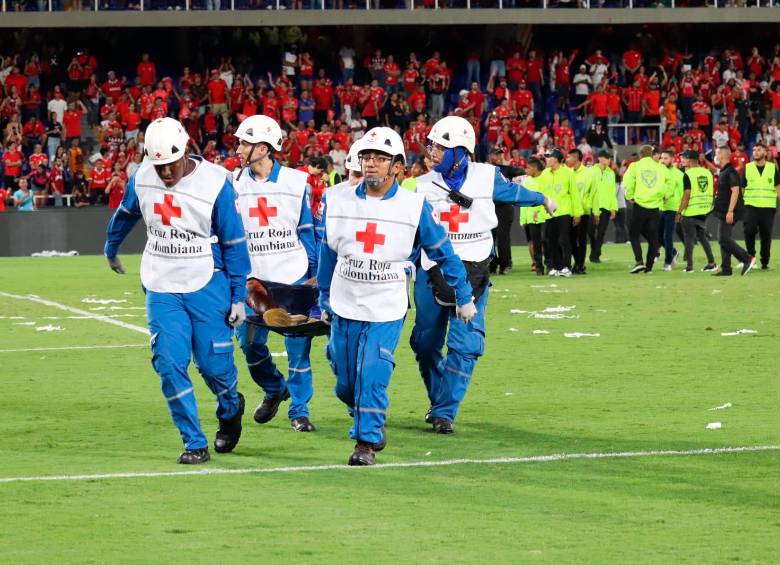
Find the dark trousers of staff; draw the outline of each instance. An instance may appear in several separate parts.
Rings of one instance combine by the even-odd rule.
[[[588,226],[588,231],[590,239],[591,248],[589,261],[599,264],[606,233],[610,222],[611,212],[602,208],[599,212],[599,222],[597,226],[591,217]],[[594,209],[594,214],[597,212]]]
[[[545,225],[545,245],[550,258],[548,268],[556,270],[560,270],[571,267],[571,243],[570,239],[571,223],[572,219],[570,215],[564,215],[548,219]]]
[[[515,206],[510,204],[496,204],[495,209],[498,222],[497,227],[492,231],[496,249],[497,256],[494,260],[491,266],[491,272],[495,272],[497,268],[501,274],[512,267],[511,236],[511,228],[515,221],[516,215]]]
[[[645,208],[635,203],[632,208],[629,224],[629,238],[634,255],[636,263],[643,263],[641,243],[641,238],[644,237],[648,244],[645,267],[648,272],[652,269],[653,264],[659,248],[658,235],[658,227],[660,219],[660,213],[658,209]]]
[[[775,208],[762,208],[751,206],[745,206],[744,227],[745,242],[747,253],[751,256],[756,256],[756,235],[759,235],[761,244],[760,256],[760,260],[762,268],[767,268],[769,264],[772,239],[772,231],[776,211]]]

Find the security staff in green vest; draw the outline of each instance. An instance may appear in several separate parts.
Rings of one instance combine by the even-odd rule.
[[[571,236],[572,255],[574,264],[572,271],[574,275],[586,275],[585,261],[587,254],[587,236],[590,225],[590,221],[592,194],[592,168],[584,166],[582,162],[583,156],[582,152],[576,148],[567,152],[566,165],[574,172],[575,184],[579,191],[583,208],[583,214],[578,225],[572,227]]]
[[[743,172],[742,183],[744,190],[745,216],[744,221],[744,232],[746,248],[749,255],[756,256],[756,234],[760,235],[761,245],[760,258],[762,270],[768,270],[769,264],[773,225],[776,211],[777,199],[780,194],[780,173],[776,164],[767,160],[767,150],[765,144],[758,142],[753,149],[753,161],[746,164]]]
[[[671,271],[678,253],[674,246],[675,219],[683,196],[684,172],[674,165],[675,149],[664,149],[661,153],[661,162],[667,169],[667,182],[670,186],[670,195],[663,202],[661,206],[661,219],[659,229],[659,235],[664,251],[664,271]]]
[[[616,174],[612,166],[612,155],[608,150],[602,149],[597,152],[598,163],[591,168],[592,180],[591,196],[592,195],[590,206],[592,216],[592,226],[590,231],[591,243],[590,261],[594,263],[600,263],[601,252],[606,232],[609,224],[616,216],[618,208],[616,178]]]
[[[326,173],[328,180],[328,186],[334,186],[342,182],[342,178],[340,174],[335,170],[333,158],[329,154],[323,157],[327,163]]]
[[[532,268],[538,277],[545,275],[545,263],[550,266],[550,257],[547,247],[543,244],[542,227],[551,216],[545,210],[543,206],[520,208],[520,223],[524,228],[532,261]],[[527,176],[521,183],[530,190],[542,192],[542,181],[540,177],[545,167],[541,159],[534,157],[528,160],[526,170]]]
[[[638,161],[631,163],[626,172],[623,179],[626,200],[633,203],[629,225],[629,238],[635,258],[635,265],[631,268],[630,273],[634,274],[652,271],[653,265],[659,248],[658,233],[658,228],[660,220],[660,207],[669,193],[666,181],[667,169],[653,158],[654,148],[649,145],[644,145],[640,148]],[[645,262],[643,262],[641,242],[641,237],[645,238],[648,243],[648,249]]]
[[[425,166],[424,162],[420,161],[416,161],[409,167],[410,176],[402,180],[400,184],[401,187],[412,192],[416,192],[417,181],[417,177],[428,172],[427,168]]]
[[[707,264],[701,271],[708,272],[714,272],[718,270],[705,227],[707,216],[712,210],[714,197],[714,183],[712,173],[700,165],[698,152],[690,150],[683,153],[685,171],[683,179],[683,195],[675,222],[681,223],[684,236],[684,257],[686,264],[685,273],[693,273],[693,251],[697,239],[706,253]]]
[[[570,268],[571,264],[571,244],[570,235],[571,227],[579,224],[583,211],[581,197],[575,182],[574,172],[563,164],[564,154],[560,148],[554,148],[545,154],[547,165],[540,177],[541,192],[555,200],[558,206],[552,218],[548,219],[545,225],[545,244],[548,248],[551,266],[548,270],[548,275],[570,277],[572,273]]]

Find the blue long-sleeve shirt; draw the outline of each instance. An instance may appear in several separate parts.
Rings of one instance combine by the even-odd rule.
[[[438,264],[447,283],[454,288],[457,304],[462,305],[472,301],[472,288],[469,282],[462,262],[456,254],[444,228],[433,220],[433,210],[428,202],[424,200],[415,240],[415,248],[409,258],[411,263],[418,254],[421,247],[430,259]],[[318,221],[323,227],[323,236],[320,246],[320,255],[318,269],[318,279],[320,308],[331,313],[329,297],[332,278],[338,258],[337,253],[327,244],[326,219],[327,215],[326,194],[323,198],[321,216]],[[384,195],[383,200],[391,199],[398,191],[399,186],[394,182],[389,191]],[[365,185],[362,183],[354,188],[360,198],[366,199]]]
[[[495,167],[495,173],[493,195],[494,202],[500,203],[511,204],[522,207],[532,207],[540,205],[544,203],[544,195],[539,192],[529,190],[519,183],[513,182],[504,177],[499,168]]]
[[[236,194],[231,181],[227,178],[217,197],[212,212],[212,226],[211,235],[217,237],[217,242],[212,243],[214,268],[224,270],[230,278],[232,303],[242,303],[246,297],[246,277],[251,271],[244,227],[236,206]],[[104,250],[106,257],[113,258],[118,254],[119,247],[138,221],[142,216],[140,205],[135,188],[135,174],[127,184],[122,202],[110,220],[107,230],[107,238]]]

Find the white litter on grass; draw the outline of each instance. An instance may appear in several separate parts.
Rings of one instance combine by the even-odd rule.
[[[570,291],[563,289],[554,289],[550,290],[540,290],[541,293],[560,294],[564,293],[568,293]]]
[[[575,306],[562,306],[557,306],[545,308],[542,312],[547,313],[556,313],[569,312],[577,307]]]
[[[40,319],[49,320],[78,320],[95,319],[91,316],[45,316]],[[116,318],[139,318],[145,316],[141,314],[111,314],[103,316],[105,318],[115,319]]]
[[[717,410],[721,410],[730,408],[733,406],[732,403],[728,402],[724,404],[719,406],[718,406],[709,409],[710,411]]]
[[[47,332],[62,331],[65,329],[60,326],[56,326],[49,324],[50,325],[42,326],[37,326],[35,327],[36,331],[45,331]]]
[[[511,396],[515,393],[510,392],[506,392],[505,395],[506,396]]]
[[[273,352],[271,353],[272,357],[287,357],[288,355],[286,351],[284,352]]]
[[[550,332],[546,330],[534,330],[533,329],[532,334],[537,335],[548,335]]]
[[[89,308],[90,311],[103,311],[107,310],[111,311],[132,310],[144,310],[147,308],[140,306],[98,306]]]
[[[34,325],[37,323],[34,321],[31,321],[27,322],[15,322],[14,325],[20,325],[29,326]]]
[[[429,451],[425,453],[425,456],[429,456],[432,455],[432,451]]]
[[[40,252],[34,252],[30,255],[33,257],[61,257],[78,256],[79,252],[75,250],[71,250],[66,252],[62,252],[53,250],[44,250]]]
[[[99,304],[103,305],[110,304],[126,303],[129,302],[125,299],[101,299],[88,297],[81,300],[82,303],[93,304]]]
[[[25,319],[25,317],[23,316],[0,316],[0,319],[17,320]]]
[[[509,330],[511,332],[519,332],[519,329],[512,327],[510,327]]]
[[[755,330],[749,329],[740,329],[733,332],[725,332],[721,333],[721,336],[736,336],[742,334],[755,334],[759,333]]]
[[[127,291],[122,294],[126,295],[132,295],[135,293],[128,291]]]
[[[510,312],[510,314],[526,314],[531,313],[530,311],[519,309],[511,309]]]
[[[709,423],[706,425],[706,429],[710,430],[714,430],[721,429],[722,427],[722,423],[720,422],[711,422],[713,423]]]
[[[578,319],[580,315],[570,315],[553,313],[549,314],[535,312],[529,316],[529,318],[542,319]]]
[[[594,311],[602,313],[606,313],[608,311],[604,309],[597,309]]]
[[[490,287],[489,292],[511,292],[511,289],[503,289],[491,288]]]
[[[557,288],[558,286],[557,284],[551,283],[552,284],[544,285],[530,285],[530,288]]]
[[[592,333],[570,332],[566,332],[568,333],[564,333],[564,337],[569,338],[595,337],[600,337],[601,333]]]
[[[716,295],[714,294],[718,294],[722,292],[720,289],[713,289],[711,294]]]

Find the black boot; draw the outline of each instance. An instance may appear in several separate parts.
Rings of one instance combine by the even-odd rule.
[[[359,441],[355,445],[353,452],[349,458],[348,463],[349,466],[369,466],[375,464],[375,451],[371,444]]]
[[[299,418],[291,420],[291,426],[294,431],[303,432],[316,432],[316,427],[311,422],[308,417],[303,416]]]
[[[277,413],[280,404],[284,401],[290,398],[289,391],[286,390],[281,396],[273,397],[266,396],[260,405],[256,409],[254,413],[254,419],[256,423],[263,424],[272,420]]]
[[[191,465],[205,463],[211,459],[207,448],[201,448],[203,449],[189,450],[184,451],[178,458],[177,463]]]
[[[434,433],[443,434],[452,434],[454,431],[452,422],[446,419],[437,417],[432,417],[431,420],[432,428]]]
[[[217,453],[227,453],[232,451],[239,441],[242,430],[242,418],[245,406],[245,400],[242,394],[238,392],[239,400],[239,407],[237,412],[230,420],[219,420],[219,427],[217,431],[214,443],[214,448]]]

